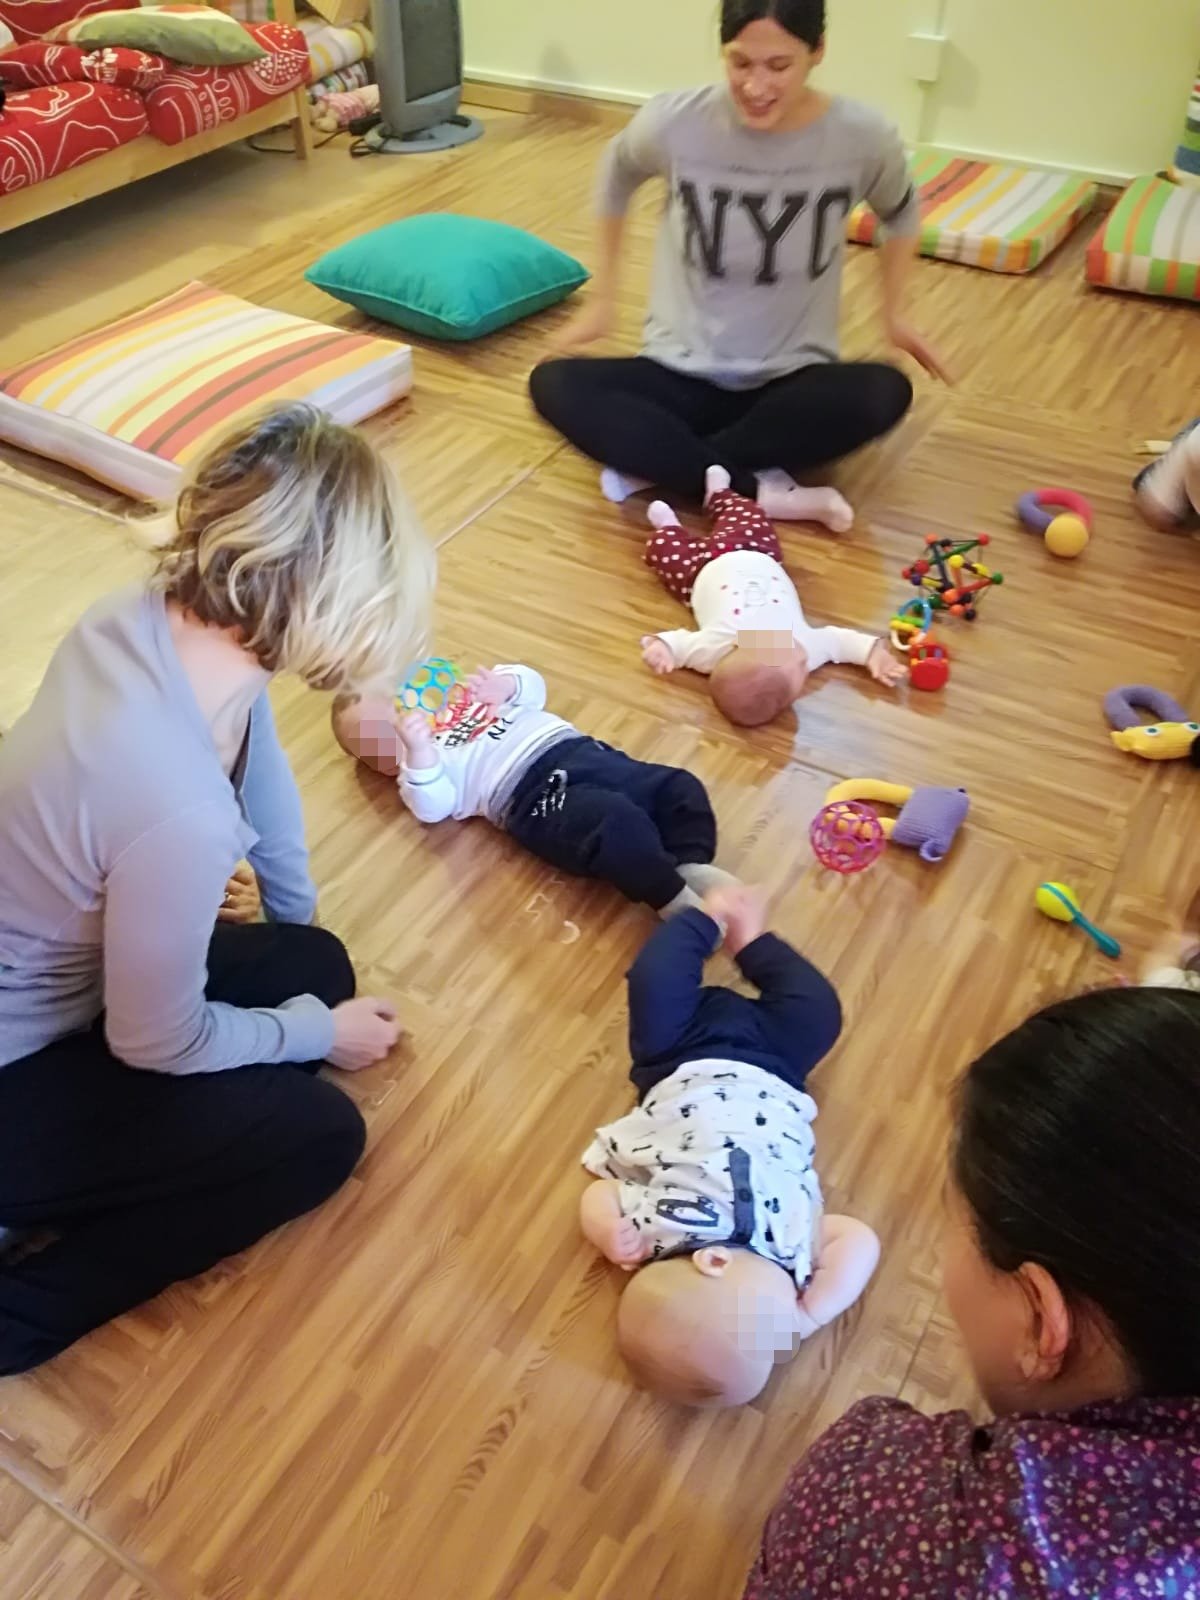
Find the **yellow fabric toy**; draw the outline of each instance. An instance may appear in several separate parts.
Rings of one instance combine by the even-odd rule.
[[[1148,686],[1139,685],[1113,690],[1105,697],[1104,710],[1114,731],[1110,735],[1116,749],[1150,760],[1187,759],[1200,767],[1200,722],[1190,720],[1186,711],[1166,693]],[[1158,720],[1144,725],[1139,718],[1139,710],[1147,711]]]
[[[832,787],[826,795],[825,805],[853,800],[899,808],[898,817],[880,817],[880,826],[889,841],[918,851],[924,861],[939,862],[947,854],[968,812],[969,802],[966,791],[960,788],[925,787],[916,789],[873,779],[852,779]]]

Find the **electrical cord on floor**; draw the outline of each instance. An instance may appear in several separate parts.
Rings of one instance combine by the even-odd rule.
[[[257,142],[255,136],[246,138],[245,143],[257,153],[266,154],[296,155],[296,148],[294,142],[285,147],[261,145]],[[313,150],[322,148],[348,130],[344,128],[338,128],[321,139],[313,142]]]
[[[382,122],[382,118],[380,112],[370,112],[348,123],[348,131],[355,136],[350,148],[350,156],[354,158],[381,153],[378,146],[370,144],[363,136]]]

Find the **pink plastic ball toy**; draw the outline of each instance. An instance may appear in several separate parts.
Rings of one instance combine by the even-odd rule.
[[[810,830],[810,842],[819,861],[830,870],[845,875],[861,872],[873,864],[885,847],[886,837],[878,815],[870,806],[858,801],[838,801],[825,806],[813,820]]]

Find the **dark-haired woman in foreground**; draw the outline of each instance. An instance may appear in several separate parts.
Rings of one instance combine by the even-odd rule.
[[[944,1291],[995,1421],[979,1428],[961,1411],[928,1418],[899,1401],[877,1398],[858,1404],[815,1445],[797,1467],[767,1527],[745,1600],[813,1600],[832,1595],[947,1600],[1080,1596],[1082,1600],[1194,1600],[1200,1589],[1200,994],[1162,987],[1097,992],[1048,1008],[1000,1041],[969,1069],[962,1087],[952,1151]]]
[[[604,494],[616,501],[652,483],[678,498],[703,499],[705,471],[715,463],[729,470],[733,487],[775,518],[822,519],[844,528],[850,509],[797,487],[788,475],[834,460],[892,429],[912,404],[910,380],[890,363],[840,361],[838,331],[847,216],[865,198],[883,224],[882,307],[888,342],[939,377],[945,375],[936,351],[906,318],[906,286],[919,228],[918,208],[901,139],[888,120],[867,105],[817,91],[809,80],[825,49],[825,0],[722,0],[720,29],[725,82],[653,98],[611,144],[601,172],[599,258],[590,300],[561,341],[571,351],[605,336],[614,328],[625,215],[636,189],[655,176],[668,180],[643,350],[637,357],[546,361],[531,375],[531,396],[542,417],[603,467]]]

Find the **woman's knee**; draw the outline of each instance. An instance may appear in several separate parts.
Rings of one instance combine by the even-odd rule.
[[[356,977],[350,957],[341,940],[329,930],[317,926],[287,925],[289,972],[294,980],[295,992],[311,994],[332,1008],[354,997],[356,990]]]
[[[912,406],[914,395],[912,383],[902,371],[888,364],[880,363],[871,366],[869,380],[863,387],[862,396],[865,422],[874,437],[883,436],[898,424]]]
[[[533,369],[528,380],[530,396],[535,409],[542,418],[553,426],[558,426],[559,420],[571,407],[577,388],[576,370],[580,363],[573,359],[554,359],[543,362]]]
[[[296,1216],[323,1202],[341,1187],[357,1167],[366,1146],[366,1126],[354,1102],[331,1081],[298,1073],[292,1074],[288,1089],[263,1129],[262,1142],[268,1148],[274,1145],[276,1173],[286,1173],[291,1199],[288,1209]]]

